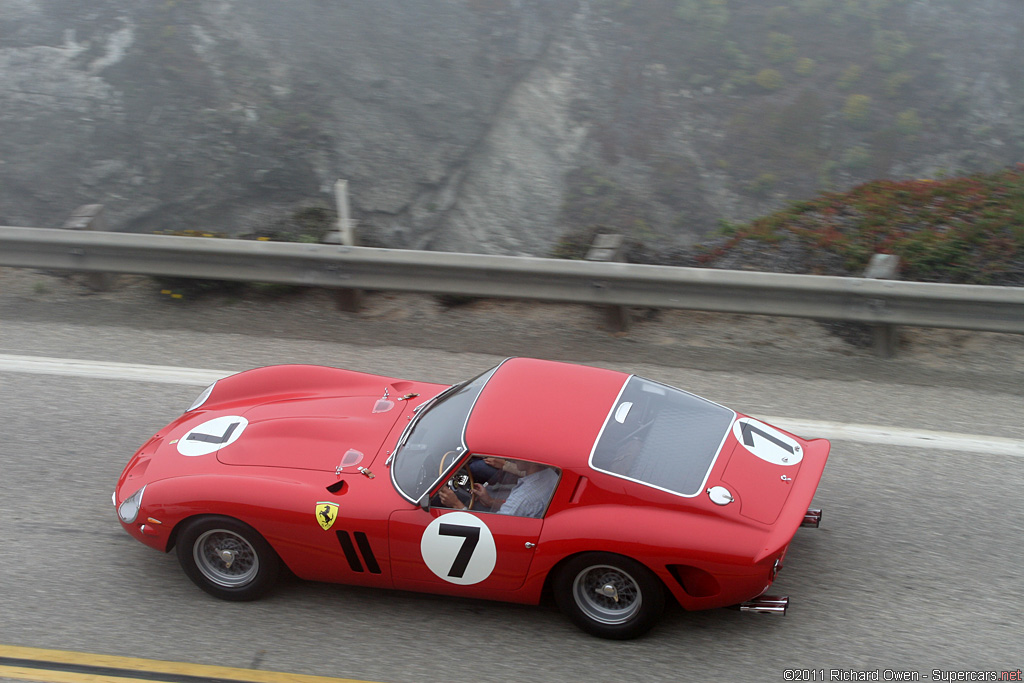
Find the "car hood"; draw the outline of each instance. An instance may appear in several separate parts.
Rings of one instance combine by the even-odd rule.
[[[351,397],[308,398],[269,402],[249,409],[240,415],[245,418],[244,436],[217,451],[217,460],[224,465],[291,468],[335,472],[339,467],[354,469],[359,466],[368,466],[382,445],[384,440],[403,411],[404,403],[381,402],[378,397],[357,396]]]

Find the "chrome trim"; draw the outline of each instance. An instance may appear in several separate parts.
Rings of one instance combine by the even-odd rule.
[[[735,499],[730,490],[722,486],[715,486],[707,489],[706,493],[707,493],[711,501],[717,505],[722,506],[732,503]]]
[[[802,527],[817,528],[819,527],[822,515],[822,509],[808,509],[804,516],[803,520],[800,525]]]
[[[141,510],[146,484],[129,496],[117,506],[117,513],[122,522],[126,524],[131,524],[136,521]],[[130,511],[132,506],[134,506],[134,511]]]
[[[591,449],[587,463],[592,470],[633,482],[683,498],[695,498],[705,493],[705,488],[712,472],[734,426],[738,413],[730,408],[688,391],[670,385],[633,374],[629,374],[623,383],[611,406]],[[724,433],[717,449],[707,468],[701,483],[694,493],[690,494],[681,493],[617,473],[601,469],[593,465],[593,457],[605,429],[612,417],[617,404],[628,383],[634,377],[655,384],[663,386],[671,390],[687,394],[707,403],[720,407],[732,413],[732,420]]]
[[[455,470],[454,465],[462,460],[469,451],[465,439],[468,423],[476,404],[494,375],[505,363],[514,357],[508,357],[488,371],[464,381],[457,383],[446,388],[430,399],[420,404],[413,409],[414,415],[404,429],[394,449],[387,461],[388,464],[394,459],[406,440],[412,428],[425,413],[425,408],[453,390],[489,372],[489,375],[475,398],[467,413],[460,433],[461,447],[461,455],[446,472],[427,489],[427,494],[441,481],[447,480],[446,474]],[[413,499],[401,489],[395,480],[394,468],[389,468],[391,482],[395,490],[406,500],[415,505],[419,505],[419,499]]]
[[[195,410],[202,406],[209,398],[218,381],[214,381],[201,392],[189,407],[183,412],[187,413]]]
[[[745,612],[777,615],[784,616],[788,608],[790,598],[787,596],[776,596],[762,595],[747,601],[739,604],[738,607],[741,612]]]

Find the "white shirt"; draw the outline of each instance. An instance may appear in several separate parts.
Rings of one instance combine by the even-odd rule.
[[[552,468],[546,467],[536,472],[522,477],[498,511],[501,514],[539,518],[543,513],[552,495],[558,480],[558,472]]]

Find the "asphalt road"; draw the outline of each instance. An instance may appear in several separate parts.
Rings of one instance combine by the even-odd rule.
[[[815,502],[825,510],[821,529],[800,529],[772,592],[792,595],[790,614],[783,618],[721,610],[688,614],[674,609],[657,629],[641,640],[622,643],[597,640],[576,630],[551,606],[531,607],[290,581],[262,602],[239,604],[216,601],[192,586],[174,560],[136,543],[120,529],[110,502],[111,488],[132,451],[191,402],[202,386],[0,370],[0,644],[36,647],[397,683],[509,681],[783,681],[791,668],[832,679],[830,670],[917,673],[1018,670],[1024,663],[1024,539],[1024,457],[836,441]],[[582,343],[578,359],[630,370],[689,389],[747,413],[1024,439],[1024,407],[1015,366],[1006,368],[1001,383],[988,371],[936,375],[895,359],[887,366],[861,354],[789,373],[801,364],[798,344],[759,368],[753,353],[734,370],[726,357],[712,363],[658,363],[656,352],[620,358]],[[32,307],[0,297],[0,354],[236,370],[274,362],[317,362],[435,381],[456,381],[501,360],[485,347],[429,348],[401,318],[390,335],[375,328],[369,338],[341,342],[296,332],[250,311],[252,328],[226,326],[222,317],[182,311],[180,324],[148,325],[122,313],[98,321],[89,307]],[[564,345],[556,355],[522,347],[521,354],[573,356]],[[859,358],[866,372],[851,370]]]

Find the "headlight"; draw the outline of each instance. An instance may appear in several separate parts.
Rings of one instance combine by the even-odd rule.
[[[138,515],[140,509],[144,491],[145,491],[145,485],[124,501],[121,504],[118,508],[118,515],[122,522],[129,524],[135,521]]]
[[[211,394],[217,382],[214,382],[205,389],[195,400],[185,412],[189,412],[198,408],[204,404]]]

